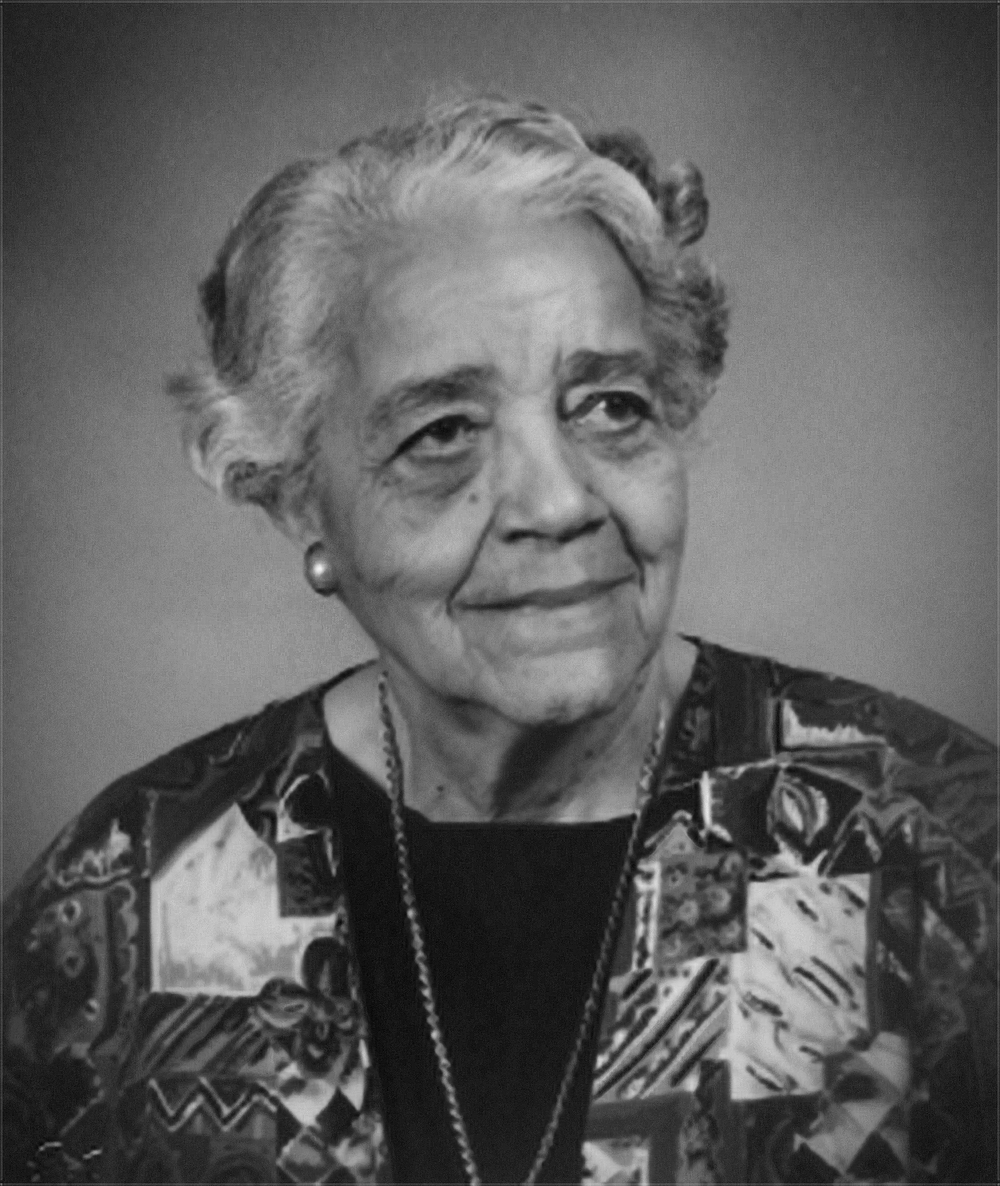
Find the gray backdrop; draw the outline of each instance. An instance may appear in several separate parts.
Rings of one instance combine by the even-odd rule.
[[[914,697],[985,733],[996,735],[996,18],[993,5],[349,4],[6,6],[4,467],[5,887],[53,832],[108,780],[195,734],[327,675],[369,650],[346,616],[304,587],[298,553],[255,513],[226,508],[186,473],[161,377],[199,348],[193,291],[238,204],[287,159],[336,145],[421,100],[434,84],[459,80],[549,101],[608,126],[632,125],[646,136],[663,164],[690,155],[705,170],[713,212],[705,247],[731,285],[736,307],[727,373],[705,423],[710,439],[693,472],[690,540],[677,625],[725,643],[841,672]]]

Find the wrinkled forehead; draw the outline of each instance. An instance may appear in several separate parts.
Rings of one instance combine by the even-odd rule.
[[[643,293],[610,236],[594,221],[582,216],[559,218],[538,216],[522,211],[503,211],[493,219],[477,214],[416,227],[380,252],[369,263],[353,349],[363,393],[373,397],[404,379],[428,378],[464,367],[488,368],[509,383],[535,385],[554,373],[564,359],[581,350],[614,353],[648,350]]]

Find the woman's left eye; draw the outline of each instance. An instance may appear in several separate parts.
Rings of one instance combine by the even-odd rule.
[[[637,392],[628,390],[593,392],[587,396],[573,409],[568,413],[568,417],[579,425],[610,433],[626,433],[655,418],[654,406],[648,397]]]

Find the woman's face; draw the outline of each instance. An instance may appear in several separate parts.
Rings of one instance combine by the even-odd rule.
[[[419,233],[373,268],[354,349],[354,391],[347,382],[333,401],[321,435],[317,490],[321,528],[337,567],[342,599],[390,662],[400,663],[424,690],[450,700],[469,701],[523,724],[566,723],[614,708],[635,682],[662,643],[675,591],[687,520],[682,458],[666,421],[640,288],[608,237],[588,220],[539,220],[520,211],[489,219],[471,217]]]

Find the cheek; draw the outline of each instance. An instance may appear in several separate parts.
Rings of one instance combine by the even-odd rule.
[[[344,584],[366,594],[412,603],[442,602],[458,587],[475,558],[486,523],[482,501],[472,494],[443,510],[399,497],[391,485],[376,490],[362,483],[349,499],[341,499],[325,515],[326,535],[343,568]]]
[[[683,548],[687,523],[687,483],[682,461],[674,457],[664,457],[651,464],[640,467],[626,474],[616,473],[606,485],[607,499],[612,512],[636,553],[649,564],[674,559]]]

